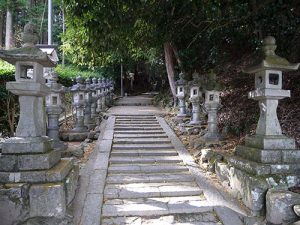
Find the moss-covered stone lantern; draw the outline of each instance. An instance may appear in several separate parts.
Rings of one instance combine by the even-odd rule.
[[[216,74],[211,71],[207,76],[209,76],[208,77],[205,94],[204,110],[207,112],[208,118],[207,122],[208,124],[207,132],[206,133],[202,138],[207,141],[218,141],[222,138],[221,137],[218,131],[218,120],[217,113],[221,106],[220,99],[220,86],[217,82],[216,79]]]
[[[177,88],[176,98],[177,97],[179,101],[179,111],[177,115],[177,118],[181,118],[186,117],[186,112],[185,97],[186,93],[185,92],[186,85],[187,83],[185,79],[184,80],[184,75],[185,74],[181,73],[179,75],[179,80],[176,81],[175,84]]]
[[[192,76],[193,76],[193,79],[190,83],[189,81],[190,93],[190,97],[189,99],[192,104],[192,117],[190,123],[192,125],[200,125],[201,123],[200,115],[201,109],[200,102],[201,104],[202,97],[202,93],[200,89],[202,84],[201,83],[201,78],[199,74],[199,73],[194,72]]]
[[[19,96],[20,108],[20,115],[15,137],[8,139],[3,143],[0,158],[0,205],[6,207],[0,207],[0,211],[1,225],[22,224],[26,223],[30,220],[34,224],[40,218],[46,218],[53,225],[58,219],[67,223],[66,211],[75,194],[76,186],[78,175],[78,170],[72,165],[72,159],[61,159],[61,152],[53,150],[52,143],[52,139],[46,136],[46,123],[44,101],[44,97],[50,94],[50,89],[45,83],[43,72],[44,67],[53,67],[57,64],[49,58],[46,52],[41,51],[36,45],[39,39],[35,28],[33,24],[29,23],[25,25],[22,37],[24,43],[21,48],[9,50],[0,50],[0,58],[10,63],[15,65],[16,69],[15,75],[16,81],[7,82],[6,87],[12,93]]]
[[[51,92],[50,93],[46,98],[46,110],[48,118],[47,135],[51,138],[52,138],[54,142],[53,147],[58,150],[64,150],[67,148],[67,144],[64,143],[60,141],[59,136],[59,118],[60,114],[64,112],[65,108],[62,102],[61,96],[65,93],[66,89],[63,85],[57,83],[58,79],[58,75],[54,72],[50,72],[48,78],[47,76],[48,83],[47,81],[47,86],[49,87]]]
[[[229,158],[228,161],[232,168],[231,172],[233,178],[231,184],[232,188],[240,193],[245,204],[256,215],[264,214],[265,202],[264,200],[267,190],[275,185],[286,185],[286,188],[299,185],[300,175],[300,152],[295,146],[295,140],[283,135],[277,115],[277,108],[279,100],[290,96],[290,90],[282,90],[283,72],[286,71],[298,70],[299,64],[293,64],[289,62],[275,53],[276,45],[274,37],[268,36],[263,40],[262,53],[253,64],[245,68],[243,72],[254,74],[255,78],[255,90],[249,93],[249,98],[259,101],[260,115],[255,134],[245,138],[245,145],[236,146],[235,156]]]

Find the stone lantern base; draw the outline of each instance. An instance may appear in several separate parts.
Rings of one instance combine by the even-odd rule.
[[[284,184],[288,187],[296,186],[300,184],[300,150],[295,149],[295,140],[284,136],[269,136],[255,135],[246,138],[245,145],[237,146],[235,155],[227,158],[230,168],[230,175],[229,176],[230,186],[241,195],[241,199],[254,215],[263,215],[265,212],[265,197],[268,189],[275,186]]]
[[[73,161],[70,157],[61,159],[60,152],[51,149],[51,140],[46,137],[38,137],[30,138],[26,138],[11,138],[4,142],[2,148],[2,153],[0,157],[0,211],[1,225],[19,224],[30,219],[38,218],[42,217],[50,220],[67,220],[67,215],[66,211],[74,197],[79,173],[78,166],[73,167]]]

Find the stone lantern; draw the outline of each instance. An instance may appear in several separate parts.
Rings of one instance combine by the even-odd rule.
[[[66,209],[74,197],[78,175],[78,170],[74,167],[71,159],[61,159],[61,155],[59,151],[54,151],[52,147],[52,139],[46,136],[46,130],[44,104],[44,97],[50,94],[50,88],[45,85],[45,80],[43,76],[43,71],[44,67],[54,67],[55,63],[48,57],[47,53],[43,52],[35,45],[39,39],[35,28],[33,24],[29,23],[25,25],[22,37],[24,43],[22,47],[17,49],[0,51],[0,58],[16,66],[15,77],[16,81],[6,83],[6,89],[19,96],[20,108],[20,116],[16,132],[16,137],[8,139],[3,143],[0,158],[0,205],[6,207],[0,207],[1,225],[21,224],[29,219],[44,218],[51,220],[66,218]]]
[[[220,86],[216,81],[216,74],[212,72],[211,72],[206,76],[208,76],[208,80],[206,86],[205,96],[204,109],[207,113],[208,117],[208,126],[206,134],[202,137],[205,141],[217,141],[221,140],[221,137],[218,131],[218,119],[217,115],[218,111],[221,107],[220,98]]]
[[[285,183],[287,187],[299,185],[300,173],[300,167],[299,163],[300,159],[300,151],[295,148],[295,139],[283,136],[276,112],[279,100],[290,96],[290,90],[282,90],[282,71],[298,70],[299,64],[290,64],[287,60],[276,55],[276,46],[274,37],[268,36],[263,41],[263,54],[255,61],[256,63],[244,69],[244,72],[254,74],[255,76],[255,90],[249,93],[249,98],[259,101],[260,115],[255,135],[246,137],[244,145],[237,146],[235,155],[227,160],[232,167],[232,178],[231,187],[240,193],[245,204],[256,215],[262,214],[265,207],[265,195],[269,187]]]
[[[67,148],[67,144],[64,143],[60,141],[59,136],[59,118],[60,114],[64,112],[65,109],[62,103],[61,96],[61,95],[65,93],[65,87],[58,83],[57,84],[58,79],[58,75],[54,72],[51,72],[48,77],[48,81],[47,85],[50,89],[50,93],[46,98],[46,111],[48,116],[48,120],[47,135],[51,138],[53,139],[54,143],[53,145],[54,149],[60,150],[64,150]]]
[[[106,101],[107,95],[107,90],[106,83],[104,78],[102,78],[101,81],[102,97],[102,102],[101,100],[102,104],[102,110],[105,111],[106,109],[107,99]]]
[[[185,90],[186,82],[183,77],[184,77],[184,74],[182,73],[180,73],[179,76],[180,79],[175,82],[175,84],[177,88],[177,93],[176,97],[178,98],[179,102],[179,111],[177,115],[177,118],[181,118],[186,117],[186,113],[185,96]]]
[[[96,89],[97,89],[97,106],[96,110],[99,114],[102,110],[102,97],[103,95],[102,90],[103,92],[102,86],[102,82],[101,84],[102,79],[100,78],[98,78],[98,81]]]
[[[85,99],[84,116],[84,125],[88,127],[89,130],[94,129],[95,125],[95,121],[92,120],[91,115],[92,96],[91,82],[90,78],[87,78],[85,82]]]
[[[84,124],[84,117],[85,97],[85,87],[83,79],[80,76],[76,78],[76,84],[72,86],[70,90],[73,94],[73,105],[76,109],[76,120],[74,128],[73,127],[72,132],[79,133],[85,133],[89,130],[88,129]]]
[[[200,115],[201,111],[200,105],[202,98],[202,93],[200,90],[201,81],[200,80],[200,75],[197,73],[193,73],[193,80],[189,83],[190,89],[190,97],[189,99],[192,104],[192,118],[190,122],[191,125],[200,125],[201,123]]]
[[[92,96],[91,113],[91,117],[93,121],[96,121],[97,113],[96,115],[97,101],[98,97],[97,93],[97,89],[98,83],[97,85],[97,80],[96,78],[92,78],[92,82],[91,86]]]

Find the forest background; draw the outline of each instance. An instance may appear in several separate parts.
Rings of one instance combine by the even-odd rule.
[[[218,81],[222,86],[222,108],[219,114],[220,129],[231,135],[241,138],[254,131],[259,114],[258,103],[247,98],[247,93],[254,88],[254,76],[242,73],[242,68],[252,62],[259,52],[262,39],[268,35],[273,35],[277,41],[277,54],[293,62],[300,62],[300,2],[296,0],[169,0],[113,0],[109,1],[91,0],[53,0],[53,43],[58,45],[60,63],[56,70],[60,77],[60,82],[67,86],[72,85],[72,79],[78,75],[86,77],[113,77],[119,87],[121,65],[123,65],[126,79],[130,72],[135,74],[135,93],[155,89],[160,92],[156,99],[160,104],[173,106],[175,91],[175,82],[180,72],[184,73],[185,79],[190,80],[195,71],[204,76],[212,71],[217,74]],[[25,23],[31,21],[36,25],[40,38],[40,43],[47,44],[47,0],[0,0],[0,47],[7,49],[21,46],[21,33]],[[292,97],[281,101],[278,110],[278,114],[284,133],[295,138],[300,144],[300,80],[299,71],[284,75],[284,88],[292,91]],[[5,91],[5,82],[13,79],[14,67],[0,61],[0,129],[4,135],[12,135],[18,115],[18,103],[14,96]],[[125,89],[129,86],[125,82]],[[133,90],[124,90],[129,93]]]

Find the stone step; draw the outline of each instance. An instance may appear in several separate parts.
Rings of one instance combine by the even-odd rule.
[[[106,200],[102,210],[102,217],[131,216],[155,216],[162,215],[179,214],[211,212],[213,210],[213,206],[206,199],[201,196],[189,196],[187,197],[168,197],[148,198],[144,199],[140,198],[136,199],[126,199],[110,200]],[[191,224],[190,222],[185,224]]]
[[[142,150],[125,150],[127,151],[119,150],[113,150],[111,153],[111,157],[116,156],[123,157],[132,156],[130,157],[137,156],[176,156],[179,154],[174,150],[170,149],[170,150],[165,149],[163,150],[156,151]]]
[[[165,134],[165,132],[161,129],[159,130],[126,130],[118,131],[114,131],[114,134],[142,134],[140,135],[145,134],[149,135],[152,134]]]
[[[114,130],[117,131],[142,131],[146,130],[147,131],[151,130],[154,131],[163,131],[163,130],[160,126],[146,127],[126,127],[123,126],[119,127],[114,127]]]
[[[108,175],[106,181],[107,184],[117,184],[122,183],[120,184],[131,183],[156,183],[177,182],[189,182],[194,181],[194,179],[190,174],[185,172],[180,172],[182,173],[170,174],[133,174],[115,175],[117,174]]]
[[[157,122],[157,119],[153,118],[116,118],[116,120],[114,121],[119,122]]]
[[[114,134],[114,138],[165,138],[169,137],[165,134],[155,134],[157,133],[151,134],[129,134],[131,133],[127,134],[126,133],[124,134]]]
[[[177,214],[167,215],[154,215],[150,217],[148,216],[139,216],[105,217],[102,220],[101,225],[175,225],[173,224],[180,225],[222,225],[222,223],[214,211],[210,212]],[[229,225],[234,225],[232,223]]]
[[[142,120],[136,119],[138,120],[117,120],[116,119],[115,124],[159,124],[159,122],[155,119],[151,120],[153,119]]]
[[[109,199],[117,198],[118,199],[140,198],[159,197],[169,197],[203,195],[203,191],[199,188],[195,182],[178,182],[174,183],[142,183],[120,184],[106,184],[104,191],[104,198]]]
[[[157,143],[153,144],[113,144],[112,149],[115,150],[155,150],[170,149],[174,149],[173,145],[172,144],[168,144],[162,143],[163,144]]]
[[[114,164],[122,164],[129,163],[127,164],[134,163],[140,163],[144,164],[155,163],[179,163],[183,161],[178,157],[180,156],[154,156],[150,157],[141,156],[143,157],[137,156],[139,157],[133,156],[135,157],[111,157],[109,161]]]
[[[172,142],[168,139],[170,138],[138,138],[140,139],[132,138],[114,138],[113,140],[113,144],[138,144],[142,145],[147,144],[157,144],[155,145],[162,144],[169,144]]]
[[[187,167],[179,165],[172,165],[164,164],[150,165],[140,164],[120,165],[112,164],[114,165],[110,165],[108,169],[108,172],[112,174],[137,173],[141,174],[144,173],[169,173],[180,172],[189,171]]]
[[[116,122],[115,127],[159,127],[161,126],[157,123],[117,123]]]

